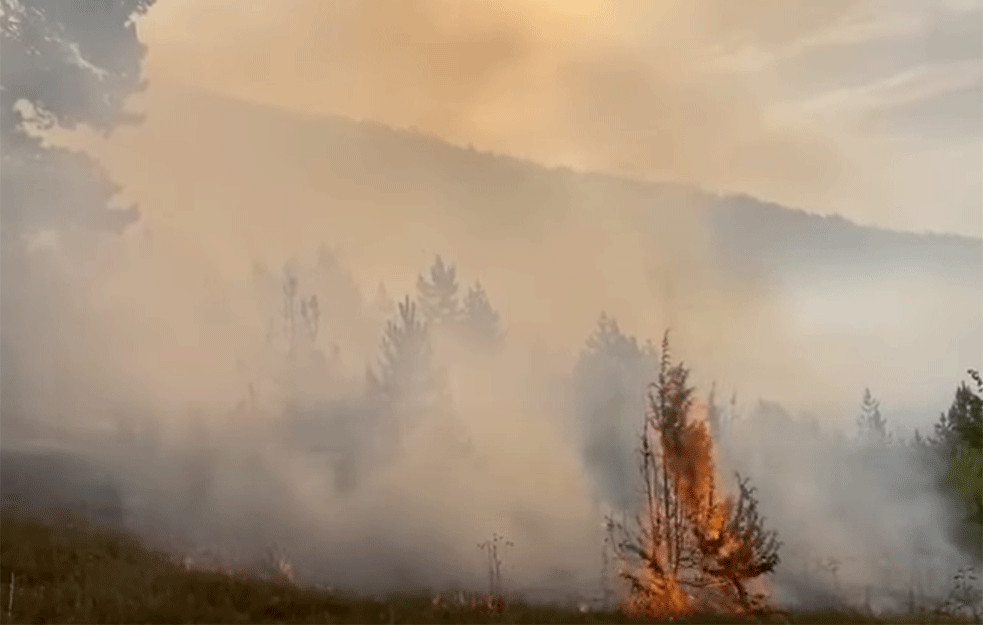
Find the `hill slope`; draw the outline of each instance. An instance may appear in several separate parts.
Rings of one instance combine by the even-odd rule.
[[[442,204],[465,208],[470,225],[504,234],[518,222],[530,229],[544,228],[553,219],[561,219],[563,205],[575,202],[629,210],[636,207],[651,211],[702,208],[711,217],[717,242],[735,260],[756,263],[790,263],[807,270],[829,263],[916,266],[940,275],[963,275],[983,284],[983,239],[941,234],[901,232],[861,225],[839,216],[822,216],[744,196],[717,196],[698,189],[668,184],[647,183],[594,173],[577,172],[566,168],[550,168],[527,161],[456,146],[415,132],[341,118],[305,116],[207,93],[168,91],[155,105],[153,115],[172,117],[175,122],[196,116],[207,123],[208,132],[239,139],[243,151],[281,149],[290,154],[290,172],[256,172],[258,176],[286,173],[289,181],[335,201],[391,203],[409,208],[439,199]]]

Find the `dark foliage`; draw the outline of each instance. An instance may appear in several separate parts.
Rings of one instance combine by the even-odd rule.
[[[2,158],[3,183],[0,187],[3,223],[22,233],[53,227],[85,227],[119,229],[137,218],[136,208],[110,209],[111,198],[119,188],[108,180],[94,160],[83,153],[44,145],[31,129],[58,126],[71,128],[83,123],[103,132],[136,118],[124,111],[125,99],[142,88],[141,65],[145,50],[137,37],[134,19],[148,10],[155,0],[3,0],[0,18],[0,88],[0,130],[5,149]]]

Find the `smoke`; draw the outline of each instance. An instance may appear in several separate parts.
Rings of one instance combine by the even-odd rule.
[[[459,144],[577,167],[700,185],[716,190],[739,191],[794,205],[823,206],[838,185],[858,185],[841,136],[836,138],[815,119],[792,123],[773,110],[773,88],[738,71],[748,57],[776,55],[848,19],[855,1],[840,1],[800,7],[769,0],[757,0],[737,10],[723,2],[571,2],[561,6],[539,0],[462,3],[439,0],[399,4],[299,0],[283,3],[217,3],[204,10],[187,3],[162,4],[141,30],[151,47],[147,65],[150,77],[181,79],[206,89],[297,111],[332,113],[417,130]]]
[[[937,486],[939,477],[926,467],[916,451],[900,446],[867,445],[857,440],[848,440],[813,421],[792,418],[777,405],[762,403],[745,416],[727,424],[721,440],[721,469],[752,476],[768,523],[781,530],[784,545],[781,551],[782,561],[773,579],[774,596],[779,602],[816,608],[834,605],[863,605],[875,611],[902,612],[949,591],[955,569],[979,565],[979,554],[971,556],[953,545],[952,528],[956,517],[948,517],[948,505]],[[763,435],[768,431],[782,431],[781,437]]]
[[[331,245],[369,296],[381,280],[395,297],[412,289],[416,275],[441,253],[486,286],[516,340],[538,341],[569,353],[576,349],[603,310],[611,313],[630,333],[651,338],[671,326],[679,353],[696,365],[703,384],[713,380],[748,397],[772,397],[840,419],[868,384],[890,403],[934,409],[947,398],[951,381],[980,358],[979,310],[972,296],[978,277],[938,281],[938,274],[920,275],[906,267],[823,268],[833,278],[804,276],[793,267],[733,263],[708,219],[715,198],[671,187],[652,192],[629,183],[560,171],[527,173],[519,163],[449,150],[423,140],[413,141],[370,126],[348,126],[336,120],[305,118],[193,93],[159,80],[138,100],[148,116],[140,128],[119,130],[108,142],[76,135],[69,139],[92,150],[125,187],[125,200],[138,202],[145,218],[126,238],[132,251],[153,245],[159,252],[131,252],[163,274],[152,285],[139,283],[136,268],[122,294],[147,289],[164,307],[188,300],[165,292],[165,282],[204,284],[205,279],[233,284],[251,275],[254,259],[278,266],[301,251]],[[229,327],[217,327],[205,340],[229,339],[209,353],[224,354],[239,341],[231,328],[248,321],[237,310]],[[194,354],[190,367],[205,367],[205,360]],[[938,314],[950,316],[954,323],[938,326]],[[237,306],[222,303],[228,317]],[[221,302],[221,294],[200,294]]]
[[[676,348],[704,383],[716,378],[741,391],[812,407],[841,406],[882,356],[940,370],[926,355],[965,338],[963,320],[924,339],[906,336],[926,324],[869,331],[871,351],[856,363],[854,337],[809,336],[798,325],[776,272],[727,267],[707,224],[712,197],[669,186],[653,198],[629,183],[561,171],[548,174],[503,158],[494,160],[440,146],[431,137],[492,151],[807,204],[820,203],[835,186],[855,182],[844,146],[830,144],[819,128],[793,128],[770,115],[762,89],[725,70],[741,56],[789,45],[842,18],[851,3],[742,3],[739,10],[724,2],[511,3],[215,2],[203,7],[163,0],[140,26],[148,48],[148,91],[134,100],[147,120],[104,139],[83,131],[52,133],[52,140],[93,152],[142,211],[142,221],[119,238],[60,233],[17,274],[21,290],[34,292],[16,327],[39,330],[3,339],[20,367],[5,380],[5,424],[12,405],[23,422],[59,422],[72,451],[108,463],[123,494],[127,525],[159,539],[168,534],[257,556],[270,540],[285,546],[301,574],[367,590],[482,583],[485,573],[477,544],[498,531],[517,545],[505,555],[509,584],[590,584],[600,571],[601,539],[594,491],[576,446],[565,376],[602,310],[612,314],[634,335],[655,337],[670,326]],[[474,450],[462,457],[451,450],[444,426],[424,427],[399,456],[383,462],[369,452],[375,432],[364,423],[364,369],[376,366],[384,318],[369,303],[380,281],[399,300],[438,253],[457,265],[465,285],[479,279],[502,317],[508,343],[500,355],[482,354],[450,340],[440,348],[454,413]],[[271,346],[283,317],[280,268],[295,261],[302,293],[317,296],[322,312],[316,347],[329,361],[305,384],[293,413],[282,399],[283,355]],[[864,547],[836,541],[829,526],[780,516],[781,493],[808,486],[815,519],[846,519],[819,476],[836,455],[816,452],[794,473],[756,465],[747,473],[764,484],[766,514],[820,551]],[[904,497],[886,486],[894,471],[878,469],[854,491],[890,508]],[[326,112],[419,131],[415,143],[377,127],[303,115]],[[940,381],[885,380],[883,395],[907,389],[921,398]],[[317,444],[367,450],[341,469]],[[917,504],[924,525],[939,522],[946,514],[932,501]],[[966,311],[961,294],[933,285],[929,294]],[[337,265],[319,264],[313,254],[322,244],[332,248]],[[921,525],[911,522],[886,549],[898,549]],[[346,470],[358,479],[351,489],[337,486]],[[804,436],[780,449],[796,457]],[[92,442],[77,427],[103,428]],[[768,442],[764,427],[749,439]]]

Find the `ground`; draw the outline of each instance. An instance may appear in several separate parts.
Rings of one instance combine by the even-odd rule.
[[[176,558],[148,549],[128,535],[87,524],[70,515],[25,513],[7,508],[0,520],[0,621],[24,623],[474,623],[620,623],[657,621],[634,618],[622,613],[581,612],[511,601],[502,610],[490,610],[482,597],[434,599],[435,595],[377,598],[300,587],[281,581],[254,576],[234,575],[186,569]],[[859,614],[791,614],[787,619],[794,623],[934,623],[971,621],[941,620],[938,616],[923,614],[881,621]],[[722,623],[747,622],[734,616],[710,615],[675,622]]]

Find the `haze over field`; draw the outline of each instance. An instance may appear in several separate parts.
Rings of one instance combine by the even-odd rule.
[[[809,2],[681,0],[677,2],[360,2],[308,0],[159,0],[138,23],[148,88],[129,102],[144,120],[102,136],[87,128],[46,130],[46,141],[90,152],[120,186],[118,203],[138,205],[140,218],[121,234],[62,227],[74,200],[68,191],[50,196],[51,222],[19,232],[4,228],[3,417],[8,449],[25,446],[31,428],[69,427],[49,436],[100,466],[122,494],[126,524],[157,538],[166,534],[257,555],[272,539],[285,546],[302,574],[365,590],[484,581],[477,544],[498,531],[516,543],[507,556],[509,584],[594,589],[601,564],[600,508],[631,500],[634,477],[623,470],[641,424],[645,378],[619,377],[632,401],[591,415],[583,406],[607,398],[606,377],[575,377],[577,359],[603,313],[643,343],[670,329],[674,353],[692,367],[701,395],[714,385],[723,404],[735,391],[742,414],[720,445],[720,474],[739,468],[760,487],[762,508],[794,553],[776,576],[775,595],[787,602],[818,602],[837,585],[909,583],[937,592],[966,557],[947,530],[955,516],[919,465],[903,454],[873,462],[849,452],[863,388],[874,390],[893,429],[927,431],[967,370],[983,364],[983,252],[980,175],[981,34],[979,2]],[[382,335],[438,255],[456,268],[462,298],[478,280],[498,316],[504,339],[499,348],[478,347],[434,322],[433,343],[444,403],[400,406],[393,435],[372,380],[388,375]],[[848,561],[833,582],[806,562],[832,556]],[[37,188],[76,184],[67,165]],[[28,214],[37,208],[9,191],[2,202]],[[603,462],[590,454],[596,443],[611,449]],[[915,574],[913,544],[928,555]],[[119,439],[77,430],[108,427]]]
[[[381,280],[394,296],[414,288],[415,277],[440,253],[485,285],[513,335],[574,354],[602,310],[614,316],[633,334],[652,338],[671,325],[678,346],[706,385],[712,380],[751,399],[772,398],[851,427],[857,395],[868,385],[879,391],[889,412],[911,408],[931,411],[948,400],[951,384],[983,351],[983,311],[975,304],[983,287],[980,239],[866,233],[856,226],[791,215],[682,188],[632,185],[616,179],[544,170],[532,164],[461,151],[427,139],[329,118],[318,120],[153,83],[145,97],[146,123],[116,132],[111,141],[94,148],[117,180],[125,182],[124,198],[138,203],[145,218],[128,236],[134,247],[171,245],[182,265],[160,251],[142,259],[174,279],[175,294],[159,279],[139,299],[173,307],[191,303],[183,294],[193,275],[209,271],[215,280],[246,281],[256,259],[276,266],[298,256],[311,258],[321,243],[333,248],[370,298]],[[207,351],[231,366],[224,354],[244,340],[219,316],[207,339],[228,341]],[[224,366],[207,360],[191,342],[180,370],[207,369],[211,380]],[[132,282],[117,288],[128,297],[146,284],[135,269]],[[183,349],[167,338],[166,350]],[[899,426],[916,426],[904,416]]]

